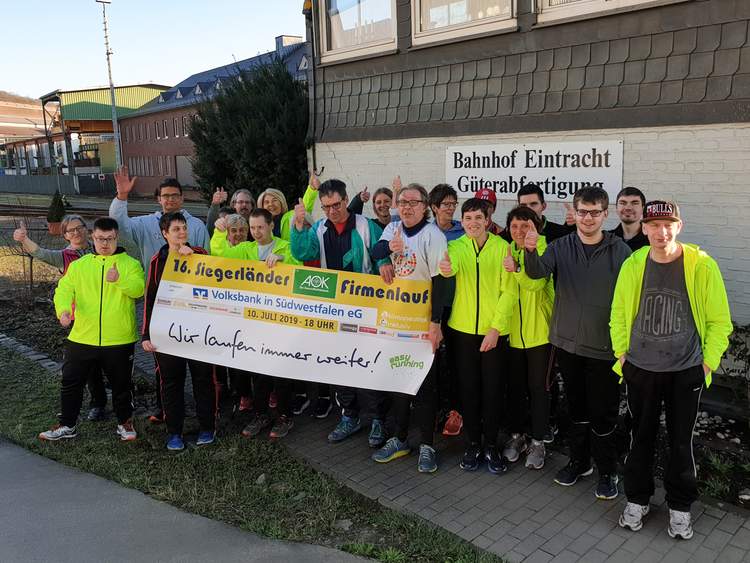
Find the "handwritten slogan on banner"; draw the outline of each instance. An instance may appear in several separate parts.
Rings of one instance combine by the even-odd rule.
[[[463,146],[451,146],[446,149],[446,182],[456,187],[460,197],[471,197],[474,192],[486,188],[494,190],[498,199],[515,200],[518,190],[526,184],[538,184],[545,194],[545,201],[571,201],[577,190],[587,186],[600,187],[606,190],[613,202],[622,186],[623,168],[623,141],[593,141],[589,142],[572,142]]]
[[[150,330],[152,343],[163,353],[275,376],[356,387],[416,394],[432,363],[433,355],[427,335],[430,313],[431,283],[399,280],[388,286],[378,276],[278,264],[271,270],[262,262],[227,259],[202,255],[181,256],[169,254],[154,306]]]

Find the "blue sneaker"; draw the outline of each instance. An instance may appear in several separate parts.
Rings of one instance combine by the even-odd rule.
[[[332,432],[328,436],[328,441],[334,443],[342,441],[360,430],[361,430],[361,424],[359,418],[348,417],[343,415],[342,416],[339,422]]]
[[[215,443],[215,431],[201,431],[198,436],[196,443],[197,446],[208,445]]]
[[[386,441],[385,445],[374,453],[371,457],[372,460],[379,463],[387,463],[396,459],[409,455],[410,451],[408,443],[400,441],[397,437],[392,437]]]
[[[384,432],[383,425],[382,421],[378,419],[373,419],[370,432],[368,438],[369,448],[379,448],[383,445],[386,440]]]
[[[425,444],[421,444],[419,449],[418,470],[421,473],[432,473],[437,470],[436,453],[433,447]]]
[[[166,446],[169,451],[182,451],[185,447],[184,442],[180,434],[176,434],[170,436]]]

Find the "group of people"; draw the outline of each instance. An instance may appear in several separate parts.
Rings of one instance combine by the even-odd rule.
[[[190,368],[199,429],[197,446],[214,443],[219,395],[229,388],[250,420],[241,433],[251,438],[270,428],[270,438],[283,438],[293,428],[293,418],[312,406],[314,417],[326,418],[335,404],[340,416],[328,439],[338,443],[361,431],[369,419],[367,438],[374,462],[387,463],[410,454],[409,429],[416,429],[417,470],[428,474],[438,469],[434,434],[465,435],[467,444],[459,466],[473,472],[485,463],[489,472],[499,475],[524,456],[525,466],[536,471],[545,465],[545,445],[555,438],[550,418],[556,397],[553,374],[561,372],[570,417],[569,462],[555,475],[555,483],[567,487],[598,470],[597,499],[618,497],[616,432],[621,382],[626,384],[631,441],[624,472],[627,503],[619,524],[637,532],[654,493],[653,458],[661,411],[665,407],[670,455],[664,483],[670,512],[669,536],[691,538],[690,506],[697,498],[696,471],[692,453],[692,437],[702,389],[708,385],[727,347],[732,326],[724,284],[716,262],[697,246],[677,241],[683,224],[675,201],[647,200],[637,187],[625,187],[614,201],[620,224],[611,232],[603,228],[609,213],[609,194],[596,186],[580,189],[566,208],[564,225],[547,220],[544,193],[536,184],[522,186],[503,226],[493,221],[497,203],[495,192],[484,188],[459,205],[456,190],[443,183],[428,191],[418,183],[403,185],[398,176],[390,188],[364,189],[350,200],[345,183],[334,178],[321,183],[313,172],[303,197],[291,209],[281,191],[267,188],[255,201],[250,190],[236,190],[226,208],[227,193],[221,188],[214,193],[206,225],[182,209],[183,191],[177,180],[165,180],[157,191],[160,212],[129,218],[126,203],[135,181],[123,170],[116,176],[117,193],[108,216],[94,221],[91,246],[83,218],[69,215],[63,224],[68,247],[60,251],[41,249],[21,227],[14,235],[28,252],[64,271],[53,300],[61,325],[71,327],[63,366],[60,423],[39,436],[46,441],[74,437],[87,381],[93,398],[88,418],[99,421],[104,413],[103,373],[109,380],[121,440],[133,440],[131,375],[135,342],[156,359],[157,409],[148,420],[166,424],[168,450],[183,450],[185,369]],[[150,317],[168,253],[208,253],[238,260],[262,260],[271,268],[279,262],[378,275],[389,285],[396,279],[429,281],[432,296],[428,337],[436,356],[416,396],[300,382],[285,377],[224,368],[159,352],[150,339]],[[142,295],[144,312],[140,336],[134,310]],[[325,217],[315,221],[310,216],[317,199]],[[137,249],[140,260],[130,257],[123,246]],[[373,218],[361,214],[372,200]]]

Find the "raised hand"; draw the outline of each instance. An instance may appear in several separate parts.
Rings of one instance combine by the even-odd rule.
[[[306,210],[304,206],[301,198],[299,198],[298,202],[295,206],[294,211],[294,221],[296,229],[299,231],[303,230],[305,221],[306,214]]]
[[[511,246],[509,243],[507,255],[503,258],[503,266],[506,271],[510,273],[516,272],[517,268],[517,263],[513,257],[512,252]]]
[[[228,195],[223,187],[218,187],[213,194],[211,204],[214,205],[220,205],[227,201]]]
[[[315,173],[317,172],[313,169],[310,174],[309,180],[308,184],[313,190],[318,191],[320,184],[319,175]]]
[[[527,220],[529,227],[525,237],[524,246],[527,251],[531,252],[535,250],[536,248],[539,237],[539,235],[536,229],[536,226],[532,220]]]
[[[448,276],[452,275],[453,270],[451,260],[449,255],[447,251],[446,251],[443,258],[438,265],[440,270],[443,275]]]
[[[570,225],[575,224],[575,211],[573,207],[570,203],[564,203],[565,213],[565,224]]]
[[[21,221],[18,228],[14,230],[13,236],[14,240],[22,244],[27,238],[27,230],[25,222]]]
[[[365,186],[363,190],[359,193],[360,198],[363,203],[365,203],[370,200],[371,195],[369,191],[367,186]]]
[[[113,264],[111,268],[107,271],[106,276],[106,281],[113,283],[117,282],[119,279],[119,272],[116,264]]]
[[[225,217],[220,217],[222,218],[217,219],[214,225],[215,229],[221,232],[225,232],[227,229],[227,222]]]
[[[137,177],[130,177],[127,166],[123,166],[118,169],[114,176],[114,179],[116,184],[117,198],[123,200],[127,200],[129,195],[133,188]]]
[[[64,311],[61,315],[59,319],[61,325],[66,328],[69,327],[72,321],[72,316],[70,312],[68,311]]]
[[[399,225],[395,230],[394,236],[389,243],[389,248],[392,253],[400,253],[404,251],[405,245],[401,232],[401,228]]]

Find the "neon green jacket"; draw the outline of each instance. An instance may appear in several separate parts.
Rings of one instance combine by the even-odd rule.
[[[700,338],[704,362],[711,370],[706,376],[706,387],[710,386],[712,380],[711,373],[719,367],[721,358],[728,346],[728,338],[733,329],[725,286],[718,266],[714,260],[696,245],[680,243],[683,249],[686,286],[695,325]],[[650,247],[646,246],[631,255],[623,264],[619,274],[614,294],[610,322],[610,333],[615,357],[619,358],[627,353],[629,349],[632,327],[637,315],[640,303],[642,283]],[[618,360],[613,369],[622,378],[622,368]]]
[[[521,268],[520,272],[507,274],[493,325],[501,335],[509,334],[510,347],[528,349],[549,343],[549,330],[554,300],[554,285],[551,277],[538,279],[532,279],[527,276],[524,269],[525,252],[523,248],[519,249],[513,241],[510,246],[514,258]],[[537,251],[541,256],[547,248],[545,236],[540,236],[537,245]]]
[[[210,255],[235,259],[255,260],[259,261],[258,244],[256,241],[249,241],[240,243],[234,246],[230,246],[227,237],[226,231],[222,231],[215,229],[210,242]],[[284,264],[296,265],[302,263],[293,258],[289,242],[278,237],[273,236],[274,244],[272,251],[275,254],[282,255]]]
[[[294,210],[292,209],[283,214],[280,220],[279,235],[282,240],[291,241],[291,225],[294,215]],[[309,185],[303,195],[302,201],[307,213],[311,213],[314,207],[315,202],[318,197],[318,191],[314,189]],[[291,204],[293,209],[295,204]]]
[[[114,346],[132,343],[138,340],[135,316],[135,300],[144,295],[145,277],[140,262],[127,255],[121,247],[114,254],[108,257],[97,254],[88,254],[72,262],[58,284],[53,298],[58,319],[64,311],[70,312],[75,301],[75,321],[68,338],[72,342],[94,346]],[[113,283],[106,281],[106,273],[115,263],[119,274],[119,280]]]
[[[465,235],[448,243],[448,253],[452,266],[451,277],[456,277],[456,288],[448,325],[459,332],[477,335],[485,335],[494,325],[504,280],[509,275],[502,266],[503,259],[507,253],[508,243],[499,236],[488,233],[488,238],[481,251],[474,240]]]

